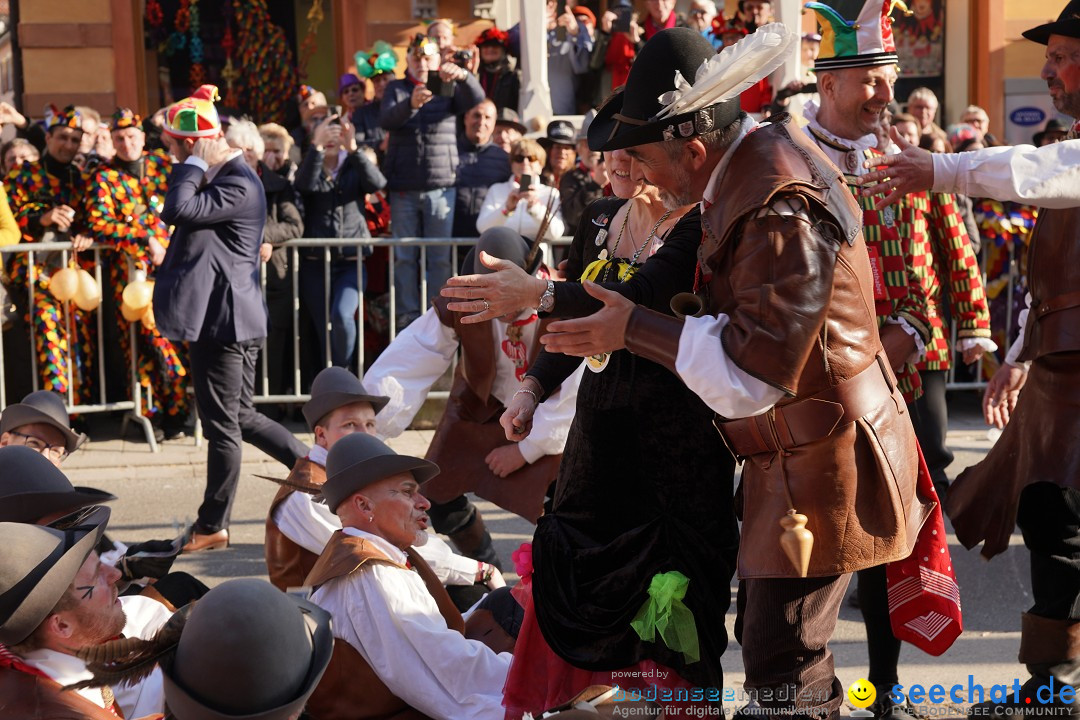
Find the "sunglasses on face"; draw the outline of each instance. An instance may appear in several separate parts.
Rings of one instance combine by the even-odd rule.
[[[511,156],[512,162],[520,163],[529,162],[537,162],[538,160],[535,156],[515,154]]]

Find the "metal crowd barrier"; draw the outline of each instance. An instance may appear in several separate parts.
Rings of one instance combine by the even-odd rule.
[[[420,249],[421,303],[427,298],[426,267],[427,247],[451,245],[451,271],[456,275],[462,253],[475,244],[477,238],[348,238],[342,239],[302,238],[275,245],[275,249],[285,248],[289,254],[288,268],[291,285],[291,308],[293,328],[291,373],[293,394],[270,394],[267,352],[260,357],[261,379],[254,397],[255,403],[303,403],[311,396],[297,391],[302,385],[299,329],[301,320],[300,295],[300,251],[306,248],[317,248],[322,250],[325,327],[315,329],[320,334],[326,366],[331,365],[331,264],[333,247],[356,248],[357,287],[364,288],[363,248],[407,246]],[[74,396],[72,362],[68,363],[69,381],[66,401],[68,413],[77,414],[124,411],[124,425],[134,421],[141,427],[152,452],[158,450],[151,421],[142,415],[142,409],[149,401],[149,390],[141,385],[138,372],[138,353],[133,351],[127,369],[132,400],[109,403],[106,398],[103,332],[105,319],[99,309],[96,319],[99,340],[96,349],[98,387],[94,404],[78,404]],[[0,409],[40,386],[33,318],[29,322],[32,388],[8,388],[5,349],[0,342]],[[0,247],[0,256],[6,265],[15,254],[25,254],[33,274],[35,260],[45,253],[60,253],[61,267],[66,266],[71,250],[70,242],[41,242]],[[388,259],[389,333],[391,342],[397,333],[397,321],[394,261],[392,250]],[[361,290],[357,315],[357,366],[365,367],[365,295]],[[104,296],[110,289],[103,285],[101,259],[104,251],[123,258],[115,249],[95,244],[85,251],[94,253],[95,268],[94,275]],[[977,389],[985,386],[985,381],[957,381],[955,361],[947,375],[947,389]],[[1010,246],[1010,276],[1006,290],[1010,309],[1019,272],[1014,252]],[[553,248],[568,245],[572,238],[565,237],[542,245],[545,262],[553,267]],[[129,334],[132,349],[137,348],[136,323],[130,323]],[[71,336],[71,303],[67,303],[64,315]],[[1006,336],[1010,338],[1012,330],[1012,312],[1006,314]],[[26,307],[33,307],[33,280],[31,276]],[[266,263],[262,263],[260,272],[264,291],[266,283]],[[428,397],[446,398],[448,391],[432,391]],[[974,368],[975,378],[981,378],[982,361]],[[195,443],[202,442],[196,417]],[[981,259],[985,279],[986,252]],[[196,406],[193,401],[190,405],[193,414]],[[957,338],[953,330],[953,348]]]

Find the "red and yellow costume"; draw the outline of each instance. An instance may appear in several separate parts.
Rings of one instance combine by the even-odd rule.
[[[93,396],[95,371],[96,319],[93,313],[80,310],[72,303],[61,303],[49,291],[49,277],[61,266],[47,254],[38,253],[30,265],[29,255],[17,254],[11,262],[11,275],[18,291],[26,293],[29,284],[33,283],[33,300],[28,319],[33,331],[41,388],[64,394],[71,388],[76,402],[88,402]],[[85,231],[86,225],[81,203],[86,191],[87,178],[75,165],[61,164],[46,154],[40,161],[24,163],[22,167],[12,171],[5,180],[7,193],[24,243],[41,242],[47,229],[40,224],[41,216],[55,206],[66,205],[75,210],[75,217],[70,228],[71,236]],[[91,253],[80,256],[79,265],[93,275],[94,268]],[[74,341],[74,352],[69,350],[69,322]],[[71,109],[72,122],[78,123],[78,115]],[[70,318],[65,313],[66,307],[70,309]]]
[[[153,270],[149,248],[151,238],[167,248],[170,230],[158,214],[165,197],[167,177],[171,168],[171,161],[161,152],[145,153],[135,165],[115,160],[95,172],[89,184],[85,202],[87,225],[96,242],[116,249],[117,253],[109,253],[109,283],[119,308],[123,290],[130,279],[131,269]],[[138,322],[136,328],[139,379],[150,400],[144,404],[143,411],[148,417],[163,413],[170,416],[185,416],[187,406],[187,371],[178,348],[155,329]],[[129,364],[131,359],[129,323],[119,313],[116,317],[121,345]]]

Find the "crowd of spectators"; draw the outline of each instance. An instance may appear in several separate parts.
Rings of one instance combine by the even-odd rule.
[[[231,117],[226,137],[262,179],[268,204],[263,254],[270,329],[266,347],[265,383],[270,395],[304,393],[317,369],[329,363],[362,373],[389,340],[392,328],[398,332],[422,314],[465,252],[456,252],[441,239],[475,237],[488,228],[505,225],[533,241],[543,226],[546,240],[574,233],[585,206],[605,193],[608,181],[602,155],[589,151],[585,136],[592,109],[624,81],[641,45],[660,29],[683,25],[700,31],[719,51],[775,18],[769,0],[729,0],[723,12],[710,0],[693,0],[685,15],[675,12],[675,0],[646,0],[644,13],[636,13],[628,0],[611,0],[602,14],[569,2],[561,13],[556,0],[546,0],[548,74],[554,115],[586,114],[583,122],[520,117],[518,100],[521,88],[519,27],[488,29],[461,46],[453,22],[439,19],[410,41],[404,59],[385,41],[356,54],[355,71],[342,74],[334,90],[302,86],[296,98],[298,123],[292,127]],[[958,123],[941,128],[939,100],[930,89],[913,90],[902,113],[894,107],[893,124],[910,142],[941,152],[972,150],[998,143],[984,109],[971,105],[957,115]],[[17,127],[18,136],[0,147],[0,168],[10,178],[27,164],[49,166],[48,146],[53,131],[2,104],[0,123]],[[80,141],[72,163],[87,179],[114,163],[114,128],[91,107],[75,107]],[[798,117],[805,102],[817,96],[812,73],[774,89],[767,78],[743,93],[742,108],[760,118],[787,111]],[[17,289],[8,280],[4,316],[7,381],[28,379],[29,331]],[[990,233],[1001,247],[1004,227],[1021,231],[1032,223],[1008,223],[1008,218],[1034,218],[1034,211],[960,198],[972,240]],[[0,195],[0,243],[41,240],[44,222],[34,225]],[[110,385],[128,363],[111,344],[103,348]],[[143,123],[146,150],[160,152],[160,113]],[[812,66],[821,38],[811,33],[802,37],[802,67]],[[1032,141],[1038,144],[1059,139],[1065,132],[1053,119]],[[281,244],[297,238],[334,240],[330,247],[312,244],[289,250]],[[375,249],[348,239],[390,236],[398,241]],[[110,386],[107,393],[113,400],[127,390]],[[101,312],[120,312],[107,298]],[[42,386],[49,368],[38,366]],[[107,238],[90,237],[108,247]]]

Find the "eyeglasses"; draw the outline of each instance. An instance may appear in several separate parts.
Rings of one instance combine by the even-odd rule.
[[[40,438],[13,430],[7,431],[12,435],[23,439],[22,445],[23,445],[41,454],[50,457],[57,461],[61,461],[67,457],[68,453],[65,446],[60,446],[50,445]]]
[[[516,163],[533,162],[538,162],[538,160],[535,156],[515,154],[511,156],[511,161]]]
[[[692,9],[689,13],[690,16],[703,16],[707,15],[707,11],[702,9]]]

